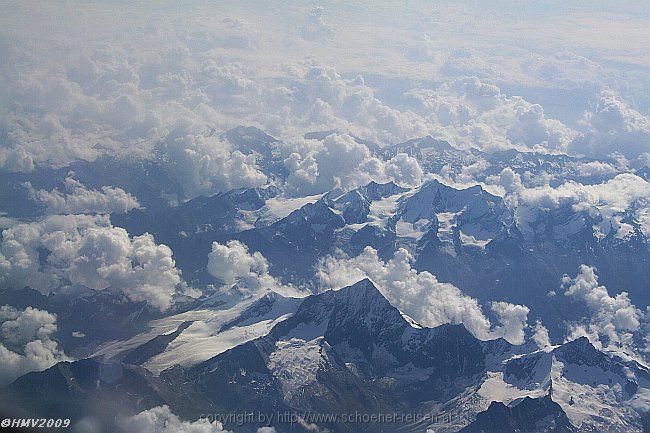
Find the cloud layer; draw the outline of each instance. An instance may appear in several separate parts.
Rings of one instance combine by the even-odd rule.
[[[584,122],[588,128],[587,132],[581,134],[572,141],[568,146],[569,152],[597,157],[603,157],[617,152],[630,159],[650,154],[650,119],[627,105],[618,95],[609,90],[605,90],[601,95],[594,109],[585,113]]]
[[[528,308],[504,302],[493,303],[492,308],[497,315],[500,325],[493,329],[488,318],[484,314],[477,300],[466,295],[452,284],[439,282],[436,277],[428,272],[418,272],[411,267],[412,256],[404,249],[399,249],[389,261],[383,262],[372,247],[366,247],[360,255],[352,258],[344,257],[329,257],[323,260],[318,271],[319,282],[323,288],[340,288],[354,283],[367,277],[373,281],[391,303],[424,326],[433,327],[447,323],[462,324],[478,338],[485,339],[503,337],[515,344],[522,344],[524,337]]]
[[[631,302],[626,291],[610,297],[606,287],[598,284],[598,279],[595,268],[585,265],[581,265],[578,274],[573,278],[565,276],[562,282],[565,289],[565,295],[585,305],[592,315],[585,320],[576,322],[571,325],[569,339],[584,335],[589,336],[591,340],[603,346],[610,346],[614,347],[618,344],[624,344],[628,345],[632,342],[633,334],[641,329],[641,324],[645,319],[645,314]]]
[[[347,191],[367,184],[371,181],[383,182],[392,180],[403,186],[418,186],[423,178],[423,171],[416,159],[408,155],[401,153],[386,161],[373,156],[367,145],[359,142],[348,134],[331,134],[321,141],[293,138],[281,145],[285,165],[289,173],[285,186],[288,193],[295,195],[311,195],[328,191],[337,188]]]
[[[46,217],[43,221],[15,225],[3,231],[0,252],[1,286],[17,288],[29,286],[46,294],[62,286],[80,284],[96,290],[115,289],[123,292],[134,301],[144,301],[163,311],[171,306],[172,296],[181,282],[180,272],[175,266],[171,251],[167,246],[156,244],[152,236],[148,234],[132,237],[123,229],[112,226],[107,216],[76,215],[55,215]]]
[[[13,6],[1,22],[0,53],[4,59],[0,84],[1,131],[0,166],[27,172],[39,164],[61,166],[77,158],[92,159],[104,154],[151,156],[156,143],[164,140],[186,175],[188,167],[201,168],[202,180],[188,179],[197,190],[258,182],[261,178],[251,163],[225,144],[189,138],[207,126],[222,130],[239,124],[256,125],[284,139],[312,130],[339,130],[382,144],[432,134],[448,138],[455,144],[490,149],[517,147],[559,150],[601,155],[617,151],[631,158],[649,151],[646,89],[650,81],[644,62],[645,46],[639,42],[638,6],[618,5],[615,15],[579,4],[553,11],[542,6],[518,7],[514,16],[504,15],[502,8],[486,5],[403,4],[391,11],[362,3],[347,7],[286,7],[281,14],[264,4],[246,9],[237,4],[201,6],[196,12],[151,4],[145,14],[136,4],[121,8],[81,6],[73,18],[62,5],[38,5],[41,13],[35,21],[32,1]],[[627,34],[626,50],[611,44]],[[175,131],[180,118],[193,132]],[[585,38],[565,31],[570,27],[583,29]],[[594,16],[606,17],[607,26],[595,25]],[[588,108],[582,126],[572,121]],[[393,18],[396,13],[404,18],[397,24]],[[51,29],[47,37],[43,37],[42,28]],[[602,59],[626,59],[617,63]],[[262,31],[256,23],[267,22]],[[530,26],[522,32],[521,21]],[[558,39],[565,43],[558,52]]]
[[[132,416],[119,419],[118,423],[123,430],[128,433],[218,433],[222,432],[227,433],[218,422],[210,423],[207,419],[203,418],[193,422],[181,420],[178,416],[173,413],[167,405],[162,405],[146,410]]]
[[[650,228],[645,217],[648,207],[648,197],[650,197],[650,183],[635,174],[627,173],[619,174],[604,183],[587,185],[572,181],[565,182],[555,187],[547,184],[538,187],[526,188],[522,183],[521,176],[513,172],[509,167],[501,172],[499,182],[511,194],[510,201],[515,210],[519,225],[525,232],[531,230],[531,226],[541,214],[558,209],[563,206],[569,206],[575,212],[587,211],[592,217],[602,218],[596,229],[603,235],[607,235],[611,230],[617,231],[621,229],[621,215],[629,210],[633,211],[642,231],[646,234],[650,233]]]
[[[22,311],[6,305],[0,308],[0,385],[6,385],[27,372],[45,370],[60,361],[68,359],[56,342],[50,338],[57,329],[56,316],[47,311],[28,307]]]
[[[120,188],[105,186],[99,190],[89,190],[80,182],[70,176],[65,179],[62,191],[56,188],[51,191],[43,190],[36,190],[28,183],[26,184],[31,198],[43,204],[48,214],[84,214],[97,213],[101,214],[118,213],[124,213],[141,206],[136,198]]]
[[[272,290],[288,296],[302,296],[296,288],[290,285],[284,285],[276,278],[270,275],[268,271],[269,265],[265,257],[259,252],[249,253],[247,245],[235,240],[231,240],[224,244],[213,242],[211,251],[208,256],[207,272],[219,281],[223,290],[227,290],[236,285],[240,291],[246,291],[250,293],[257,293]]]

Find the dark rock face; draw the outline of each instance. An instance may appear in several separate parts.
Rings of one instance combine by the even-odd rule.
[[[267,336],[241,345],[189,369],[164,372],[161,377],[174,386],[193,389],[182,392],[189,395],[197,389],[204,390],[203,397],[225,410],[234,411],[283,409],[298,412],[339,413],[343,407],[365,413],[387,410],[405,409],[421,402],[449,398],[459,391],[458,384],[481,376],[484,370],[484,356],[480,343],[461,326],[444,325],[433,329],[412,327],[367,279],[356,284],[337,291],[331,291],[306,298],[293,316],[275,326]],[[282,348],[288,345],[294,353],[305,353],[305,357],[295,363],[282,361]],[[295,376],[305,375],[310,370],[314,376],[308,382],[296,385]],[[347,426],[334,424],[324,426],[337,431],[346,431]]]
[[[333,199],[331,206],[336,209],[341,211],[344,218],[347,224],[365,223],[369,215],[372,202],[408,191],[406,188],[401,188],[393,182],[381,184],[372,181],[367,185],[353,190]],[[330,198],[328,193],[325,198]]]
[[[554,349],[550,353],[540,352],[526,355],[508,360],[504,368],[504,378],[505,382],[531,385],[543,377],[549,377],[552,359],[557,359],[563,363],[561,374],[573,382],[596,386],[599,382],[611,386],[614,382],[618,382],[628,397],[634,395],[639,385],[639,381],[648,381],[650,377],[648,369],[635,361],[625,361],[617,356],[609,356],[595,348],[585,336],[564,344]],[[594,368],[609,376],[605,378],[594,375],[583,375],[587,368]]]
[[[317,262],[319,258],[331,251],[335,238],[335,231],[345,226],[345,221],[343,217],[332,210],[324,200],[308,204],[294,211],[284,218],[267,227],[257,228],[239,233],[235,238],[248,245],[250,251],[259,251],[271,262],[271,273],[289,279],[303,280],[312,273],[312,268]]]
[[[565,413],[557,403],[553,402],[550,396],[539,398],[533,398],[527,397],[512,406],[507,406],[499,402],[492,402],[487,410],[478,414],[475,421],[459,431],[459,433],[514,433],[537,432],[572,433],[578,431],[569,421]]]
[[[165,404],[165,399],[159,391],[158,381],[142,368],[118,363],[104,364],[91,359],[86,359],[73,362],[62,362],[42,372],[28,373],[3,389],[1,393],[5,402],[11,402],[20,408],[31,408],[28,415],[40,417],[69,418],[75,421],[92,413],[97,418],[107,420],[109,424],[116,415],[134,413],[158,405]]]
[[[188,321],[189,322],[183,322],[175,331],[168,334],[159,335],[129,352],[122,361],[127,364],[140,365],[147,360],[158,354],[162,353],[173,340],[177,338],[179,334],[189,327],[193,323]]]
[[[82,413],[111,400],[103,415],[109,419],[121,411],[125,414],[166,403],[179,415],[193,420],[202,413],[247,411],[305,413],[336,413],[349,412],[370,413],[414,410],[423,402],[448,400],[461,391],[465,383],[477,383],[485,369],[485,357],[481,344],[463,326],[445,325],[432,329],[413,326],[389,303],[368,279],[343,289],[310,296],[304,299],[293,316],[276,325],[267,336],[240,345],[193,367],[171,367],[156,378],[137,365],[162,350],[190,323],[183,323],[175,332],[155,338],[131,351],[121,363],[104,364],[92,359],[60,363],[46,371],[25,375],[4,390],[2,394],[20,402],[31,401],[30,406],[40,415],[55,414],[67,406],[74,408],[62,413]],[[354,424],[332,422],[323,426],[335,431],[356,431]],[[244,315],[256,314],[268,307],[269,299],[261,298]],[[240,431],[255,431],[258,426],[250,424]],[[370,425],[368,431],[379,431],[383,427]],[[278,431],[285,431],[287,426],[279,423]],[[237,321],[226,326],[237,327]]]
[[[267,200],[277,195],[280,191],[272,186],[264,189],[253,188],[249,189],[237,189],[207,197],[199,196],[175,207],[171,207],[162,212],[150,209],[135,209],[123,215],[112,215],[112,224],[125,228],[131,235],[140,235],[146,232],[153,234],[157,242],[167,245],[172,249],[176,263],[183,271],[185,279],[189,281],[196,279],[202,282],[211,281],[206,272],[207,258],[213,241],[226,242],[237,230],[237,223],[241,211],[253,211],[262,208]]]
[[[107,363],[92,359],[60,363],[45,371],[25,375],[1,391],[3,401],[32,408],[35,416],[80,416],[93,412],[109,426],[115,418],[165,404],[184,419],[195,419],[205,413],[259,412],[270,414],[285,413],[302,416],[307,413],[322,414],[432,413],[437,408],[458,404],[469,389],[478,390],[486,376],[489,364],[507,358],[522,347],[515,347],[502,339],[480,342],[461,325],[444,325],[434,328],[422,328],[407,319],[389,303],[371,281],[366,279],[346,288],[310,296],[301,300],[291,316],[275,325],[267,335],[237,346],[201,363],[188,367],[176,366],[164,371],[157,377],[137,365],[163,351],[191,322],[185,322],[174,332],[154,338],[130,351],[121,362]],[[517,386],[526,386],[547,375],[551,359],[557,358],[566,365],[564,375],[571,380],[574,368],[597,368],[620,377],[621,386],[630,397],[640,381],[648,381],[648,370],[636,363],[608,356],[594,348],[585,337],[548,351],[519,355],[505,362],[503,369],[504,380]],[[525,398],[509,406],[494,402],[461,432],[577,432],[550,393],[544,398]],[[222,328],[229,330],[264,316],[281,296],[269,294],[260,298]],[[318,426],[334,432],[383,432],[388,427],[381,422],[359,423],[324,420]],[[418,431],[425,426],[406,421],[389,426],[407,431]],[[225,425],[243,432],[255,432],[261,424],[251,422],[243,426]],[[287,423],[277,420],[274,425],[279,432],[295,431]],[[471,405],[462,409],[473,415]]]
[[[369,246],[377,250],[381,258],[393,256],[392,255],[395,249],[396,235],[394,231],[378,226],[368,224],[356,231],[350,238],[350,244],[352,252],[356,255],[362,252],[365,247]]]

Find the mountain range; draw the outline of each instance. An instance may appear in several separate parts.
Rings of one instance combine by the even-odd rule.
[[[0,212],[13,224],[45,221],[52,215],[45,204],[34,199],[33,191],[54,191],[72,176],[87,189],[99,191],[108,184],[135,196],[139,205],[108,215],[112,229],[125,230],[131,238],[147,235],[170,248],[182,282],[165,310],[153,308],[146,298],[135,299],[117,287],[94,287],[62,278],[59,288],[1,286],[0,304],[22,311],[30,307],[54,314],[57,324],[48,331],[67,357],[45,369],[35,368],[1,388],[2,411],[26,416],[93,420],[109,431],[120,431],[122,419],[163,405],[188,422],[218,414],[225,430],[245,433],[272,426],[278,432],[642,432],[650,426],[650,370],[646,361],[644,311],[649,307],[647,196],[620,203],[625,193],[618,189],[615,203],[591,189],[609,185],[621,174],[647,183],[647,167],[624,173],[585,173],[580,168],[594,159],[548,153],[458,149],[441,140],[426,136],[386,147],[353,137],[381,162],[404,154],[418,161],[425,173],[420,183],[365,179],[346,189],[339,182],[318,192],[299,193],[286,187],[289,177],[282,142],[258,129],[240,126],[219,135],[244,155],[253,157],[268,180],[265,185],[196,195],[181,181],[176,167],[160,145],[152,158],[105,156],[59,168],[37,168],[28,174],[1,171]],[[519,342],[501,331],[512,324],[498,314],[499,303],[518,306],[525,311]],[[462,319],[464,306],[471,304],[488,324],[482,334]],[[46,244],[37,248],[39,266],[57,266]],[[574,275],[584,266],[597,270],[598,278],[586,283]],[[370,257],[383,269],[372,277],[358,261]],[[313,131],[304,137],[321,143],[337,131]],[[244,422],[226,418],[226,414],[257,414]],[[469,166],[483,167],[473,172],[471,182],[461,181]],[[405,305],[425,313],[413,318],[400,308]],[[326,274],[329,261],[347,265]],[[416,292],[422,278],[434,287]],[[577,185],[584,188],[573,196],[564,191]],[[454,290],[454,296],[434,288],[441,285]],[[223,259],[227,270],[209,264]],[[517,182],[506,183],[506,168]],[[548,335],[538,339],[537,328],[544,328]]]

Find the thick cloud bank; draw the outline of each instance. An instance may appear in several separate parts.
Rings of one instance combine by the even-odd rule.
[[[222,283],[222,289],[227,290],[236,285],[239,289],[253,293],[271,290],[288,295],[300,295],[294,287],[284,285],[276,278],[270,275],[268,271],[269,265],[267,259],[259,252],[249,253],[247,245],[232,239],[225,244],[213,242],[211,251],[208,256],[207,272]]]
[[[256,187],[264,185],[267,180],[266,175],[260,171],[256,164],[256,159],[254,155],[245,155],[236,149],[227,141],[222,140],[212,135],[206,135],[200,126],[194,125],[189,121],[178,121],[167,136],[162,140],[157,149],[175,174],[178,180],[184,188],[187,196],[192,197],[199,195],[209,195],[216,192],[245,187]]]
[[[458,78],[443,84],[436,89],[413,89],[407,93],[418,107],[416,111],[431,125],[435,125],[436,134],[441,135],[451,143],[461,147],[475,147],[487,150],[496,150],[515,147],[523,149],[562,150],[573,136],[572,130],[556,120],[546,118],[542,106],[531,103],[518,96],[508,96],[496,85],[483,82],[475,76]]]
[[[167,405],[162,405],[146,410],[132,416],[119,419],[118,423],[123,430],[128,433],[229,433],[217,422],[211,423],[205,418],[193,422],[181,420],[178,416],[173,413]]]
[[[573,5],[569,19],[562,8],[549,12],[554,19],[531,20],[525,8],[505,17],[501,6],[403,4],[389,9],[360,4],[348,7],[288,6],[280,13],[265,6],[241,8],[238,2],[178,10],[165,4],[148,5],[146,11],[136,5],[98,8],[86,4],[70,14],[65,5],[21,2],[12,6],[1,22],[0,57],[7,60],[0,65],[0,166],[16,171],[28,171],[39,165],[63,166],[76,159],[93,159],[102,154],[150,156],[159,142],[180,160],[171,158],[195,190],[250,184],[261,180],[251,162],[215,138],[199,143],[187,136],[211,128],[222,130],[241,124],[258,126],[283,139],[310,131],[339,130],[383,145],[430,134],[448,138],[454,145],[492,149],[512,147],[601,155],[616,151],[631,158],[648,152],[647,88],[650,79],[642,59],[647,51],[637,28],[626,18],[639,15],[639,7],[618,4],[615,15],[587,5]],[[571,26],[594,32],[592,16],[606,17],[609,27],[597,31],[598,37],[579,38],[564,30]],[[193,133],[175,131],[179,120],[197,126]],[[571,125],[583,111],[589,109],[582,125]],[[529,22],[535,29],[522,35],[521,22]],[[608,45],[625,37],[625,50]],[[201,179],[191,179],[190,168],[200,168]],[[472,32],[459,27],[463,21],[472,22]]]
[[[286,183],[286,190],[292,195],[310,195],[325,192],[335,188],[348,190],[365,185],[371,181],[383,182],[392,180],[403,186],[417,186],[423,180],[423,171],[415,158],[402,153],[386,161],[373,156],[367,145],[360,143],[347,134],[331,134],[322,141],[294,138],[281,145],[284,156],[284,164],[289,173]]]
[[[632,303],[625,291],[614,296],[610,296],[606,287],[599,284],[595,268],[581,264],[578,274],[573,278],[565,276],[563,280],[566,295],[585,305],[591,314],[591,316],[582,321],[575,322],[571,326],[569,340],[585,334],[593,341],[603,346],[610,346],[614,347],[618,344],[630,344],[634,333],[641,330],[641,325],[645,320],[645,314]]]
[[[90,190],[72,177],[67,177],[64,182],[63,192],[56,188],[51,191],[43,190],[35,190],[28,182],[26,186],[32,199],[42,203],[46,208],[47,214],[82,214],[97,213],[101,214],[116,213],[125,213],[140,206],[136,198],[119,188],[105,186],[99,190]]]
[[[575,212],[585,211],[594,217],[598,216],[602,219],[597,228],[600,234],[607,235],[611,231],[625,231],[620,222],[621,215],[629,210],[633,211],[642,231],[646,234],[650,233],[650,227],[647,217],[650,193],[650,183],[635,174],[627,173],[619,174],[604,183],[587,185],[572,181],[565,182],[554,188],[548,184],[539,187],[527,188],[522,184],[521,177],[510,169],[506,167],[500,175],[500,182],[511,195],[510,199],[514,199],[513,204],[519,225],[525,232],[531,230],[531,226],[542,213],[556,210],[563,206],[569,206]]]
[[[144,301],[163,311],[171,306],[172,296],[181,282],[180,272],[175,266],[171,251],[167,246],[156,244],[151,234],[132,237],[123,229],[111,225],[107,216],[76,215],[54,215],[46,218],[42,221],[15,225],[3,231],[0,247],[0,286],[5,287],[21,288],[27,285],[46,294],[62,286],[79,284],[96,290],[113,289],[121,290],[134,301]]]
[[[28,372],[45,370],[60,361],[68,359],[55,341],[51,339],[52,334],[57,331],[56,316],[47,311],[28,307],[22,311],[6,305],[0,308],[0,386],[8,384],[20,376]]]
[[[484,314],[477,300],[466,295],[452,284],[439,282],[436,277],[428,272],[418,272],[411,267],[412,256],[404,249],[399,249],[389,261],[383,262],[378,256],[376,250],[367,246],[360,255],[352,258],[342,257],[329,257],[323,260],[319,268],[318,275],[321,286],[326,289],[336,289],[352,284],[367,276],[373,281],[391,303],[424,326],[433,327],[447,323],[462,324],[471,332],[479,338],[486,339],[501,336],[516,344],[522,344],[524,337],[528,308],[503,302],[493,303],[492,308],[497,315],[500,325],[493,329],[488,318]]]
[[[600,97],[593,111],[587,112],[584,120],[589,130],[576,138],[568,145],[568,150],[574,153],[583,154],[596,157],[603,157],[617,152],[631,159],[650,153],[650,118],[627,106],[619,96],[610,91],[604,91]]]

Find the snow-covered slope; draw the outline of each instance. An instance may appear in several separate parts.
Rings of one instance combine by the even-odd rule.
[[[232,305],[220,305],[216,308],[210,306],[214,304],[209,300],[197,308],[190,311],[149,322],[150,330],[125,341],[114,341],[103,344],[91,356],[105,361],[124,361],[132,364],[133,353],[143,352],[143,348],[162,337],[171,336],[168,340],[160,343],[146,351],[146,356],[139,355],[137,363],[142,365],[148,370],[155,374],[174,365],[190,366],[199,363],[227,350],[268,333],[273,326],[293,314],[302,299],[296,298],[286,298],[274,292],[252,295]]]
[[[536,392],[540,389],[545,389],[552,393],[552,399],[560,404],[573,424],[585,431],[595,430],[624,432],[641,430],[641,415],[650,408],[650,370],[636,361],[626,361],[615,355],[609,355],[597,350],[584,336],[578,339],[546,351],[541,351],[514,358],[506,362],[503,372],[503,381],[519,390]]]
[[[417,420],[402,421],[390,426],[405,431],[469,432],[482,431],[517,431],[574,432],[640,432],[649,407],[649,369],[640,363],[598,350],[585,338],[541,349],[529,343],[515,347],[503,339],[479,341],[461,325],[443,325],[436,328],[423,328],[391,305],[368,279],[347,287],[302,298],[286,298],[271,292],[225,303],[207,299],[202,307],[149,323],[152,330],[125,341],[104,344],[90,360],[66,363],[42,373],[33,373],[5,391],[15,399],[36,399],[36,407],[42,407],[33,391],[43,378],[53,376],[42,395],[60,392],[67,382],[83,378],[82,388],[74,388],[62,394],[67,401],[76,402],[86,393],[101,402],[107,392],[119,395],[106,371],[118,369],[134,376],[127,400],[140,396],[140,404],[159,404],[160,399],[188,419],[213,410],[232,412],[258,410],[265,414],[280,411],[296,414],[357,413],[418,413]],[[336,432],[355,431],[359,424],[320,419],[318,426]],[[363,423],[367,432],[385,431],[385,423]],[[255,432],[259,424],[251,421],[236,431]],[[290,425],[277,420],[274,425],[279,432],[290,431]],[[96,382],[93,393],[83,387]],[[62,379],[57,371],[70,375]]]

